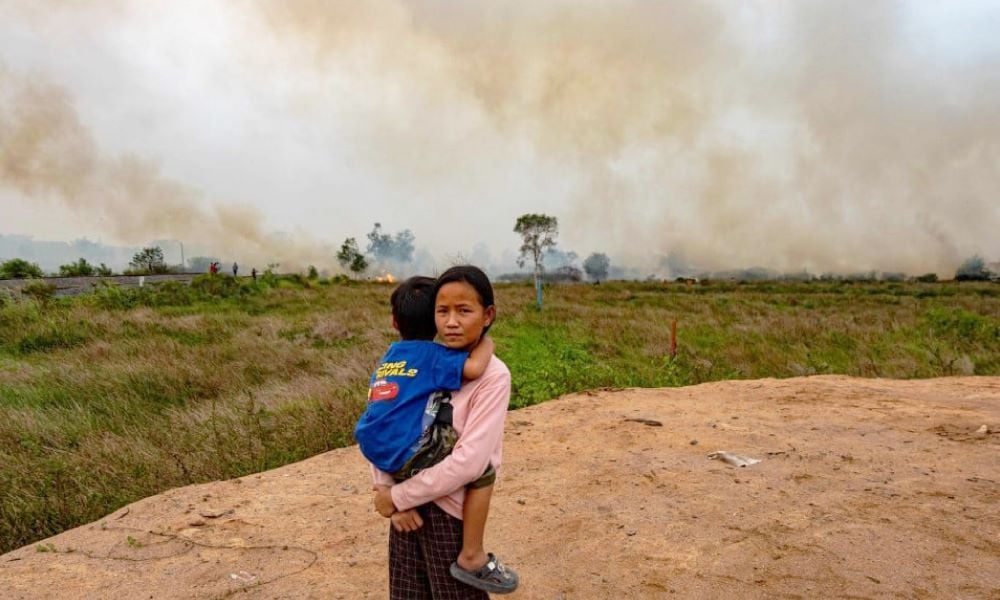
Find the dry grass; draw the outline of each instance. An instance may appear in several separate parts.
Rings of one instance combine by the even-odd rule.
[[[271,289],[231,290],[217,297],[186,297],[183,289],[147,297],[95,296],[42,304],[25,303],[0,307],[0,551],[8,550],[102,516],[129,502],[178,485],[232,477],[267,469],[350,443],[353,424],[362,409],[369,372],[394,335],[388,315],[389,286],[373,284],[296,287],[285,281]],[[493,334],[514,378],[513,407],[529,405],[570,391],[603,386],[667,386],[730,378],[784,377],[821,373],[910,378],[957,374],[1000,374],[1000,286],[993,284],[759,284],[753,285],[608,284],[548,287],[544,312],[534,310],[532,288],[521,285],[498,285],[499,320]],[[679,321],[679,353],[669,359],[671,320]]]

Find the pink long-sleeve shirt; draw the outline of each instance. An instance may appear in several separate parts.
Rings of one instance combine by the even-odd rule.
[[[453,423],[458,439],[452,453],[439,463],[398,484],[394,484],[392,477],[371,465],[373,479],[376,484],[392,486],[391,495],[395,507],[402,511],[434,501],[442,510],[461,520],[466,485],[480,477],[491,463],[498,472],[502,456],[502,442],[505,419],[511,390],[511,379],[509,370],[501,360],[493,356],[482,376],[466,383],[452,396]]]

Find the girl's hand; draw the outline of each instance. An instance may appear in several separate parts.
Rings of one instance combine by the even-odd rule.
[[[419,514],[414,508],[408,510],[394,513],[390,518],[392,525],[397,532],[412,532],[422,527],[423,523],[422,519]]]
[[[379,485],[375,485],[372,490],[375,491],[374,504],[375,508],[380,515],[387,518],[390,517],[397,511],[392,501],[390,490],[390,486]]]

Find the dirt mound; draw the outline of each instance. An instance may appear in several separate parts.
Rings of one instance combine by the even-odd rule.
[[[1000,469],[1000,378],[958,378],[912,381],[824,377],[715,383],[676,389],[598,391],[570,396],[509,414],[503,466],[488,530],[488,545],[519,570],[523,587],[511,598],[806,597],[935,597],[1000,598]],[[0,585],[4,598],[222,598],[382,598],[386,596],[386,522],[371,510],[367,471],[356,448],[344,448],[259,475],[172,490],[136,503],[101,520],[0,557]],[[719,449],[763,460],[738,469],[706,456]]]

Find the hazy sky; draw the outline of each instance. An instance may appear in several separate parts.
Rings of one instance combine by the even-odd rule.
[[[509,265],[519,242],[512,227],[519,214],[542,211],[560,218],[560,247],[581,254],[604,251],[616,261],[654,271],[661,257],[672,252],[703,268],[771,267],[784,270],[950,272],[972,253],[1000,259],[1000,3],[987,1],[849,1],[588,2],[579,0],[490,3],[377,0],[256,1],[0,0],[0,232],[57,240],[85,237],[129,246],[170,237],[219,255],[321,263],[346,236],[363,237],[377,220],[390,232],[412,228],[418,246],[445,261],[457,255]]]

